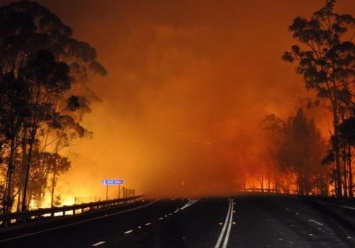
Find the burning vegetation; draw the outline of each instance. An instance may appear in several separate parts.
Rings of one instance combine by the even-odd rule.
[[[10,211],[14,208],[22,211],[27,210],[31,200],[41,202],[47,190],[51,195],[51,205],[55,206],[55,188],[59,175],[69,170],[72,162],[62,152],[74,139],[86,137],[90,133],[80,123],[83,114],[89,110],[90,92],[85,85],[85,80],[91,71],[105,74],[105,70],[96,60],[96,52],[89,44],[73,39],[71,29],[65,25],[51,12],[37,3],[26,1],[11,4],[0,9],[0,48],[2,56],[0,62],[1,68],[0,95],[0,131],[2,174],[2,203],[4,211]]]
[[[74,196],[95,198],[104,188],[97,189],[102,179],[121,175],[141,192],[156,197],[194,197],[204,195],[232,194],[239,190],[253,190],[303,194],[330,195],[353,197],[352,159],[355,145],[354,130],[355,109],[354,100],[355,49],[353,44],[355,20],[352,16],[335,12],[336,0],[326,0],[324,6],[309,18],[297,17],[288,28],[295,41],[284,38],[276,38],[285,23],[290,21],[286,9],[277,9],[278,15],[270,16],[270,1],[259,0],[257,4],[246,1],[220,1],[217,5],[198,2],[180,1],[173,7],[165,1],[136,4],[120,1],[107,2],[87,1],[88,11],[98,11],[97,19],[80,20],[67,13],[67,17],[82,31],[78,36],[92,40],[106,55],[101,59],[111,73],[106,77],[94,78],[99,82],[91,85],[89,80],[95,74],[106,75],[106,70],[98,60],[95,49],[87,43],[73,38],[72,29],[45,7],[36,2],[20,1],[0,7],[0,199],[3,212],[40,207],[45,201],[48,206],[61,205],[75,191],[80,193]],[[65,14],[65,1],[45,1],[50,7]],[[291,42],[298,42],[282,55],[282,60],[296,64],[296,73],[292,72],[279,57]],[[82,9],[81,3],[69,1],[72,9]],[[94,132],[94,140],[78,142],[84,138],[92,137]],[[294,74],[299,74],[303,79],[306,87],[301,87],[301,79]]]

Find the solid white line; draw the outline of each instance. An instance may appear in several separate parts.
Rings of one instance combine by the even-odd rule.
[[[101,245],[105,243],[105,241],[100,241],[100,242],[93,244],[92,247],[95,247]]]
[[[230,211],[231,206],[229,202],[229,206],[227,214],[225,221],[223,225],[223,227],[221,231],[220,235],[215,246],[215,248],[219,248],[220,245],[222,241],[222,239],[224,235],[226,229],[227,223],[229,219]]]
[[[222,248],[226,248],[227,246],[230,234],[232,222],[233,216],[233,199],[230,200],[231,209],[228,223],[228,227],[226,235],[224,241]]]
[[[233,201],[229,200],[229,206],[227,214],[222,230],[215,246],[215,248],[219,248],[226,231],[229,220],[230,222],[230,218],[232,207],[232,202]]]

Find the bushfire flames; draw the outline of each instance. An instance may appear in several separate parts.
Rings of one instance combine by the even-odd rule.
[[[295,43],[288,28],[296,16],[310,17],[312,13],[324,5],[324,0],[306,1],[261,0],[249,1],[202,1],[138,1],[105,1],[87,0],[83,8],[83,1],[36,0],[72,28],[76,39],[89,42],[96,50],[100,61],[108,71],[107,77],[92,76],[87,84],[100,99],[91,103],[91,113],[84,115],[81,124],[93,133],[93,137],[78,141],[61,152],[71,160],[70,170],[59,177],[54,194],[58,205],[70,205],[76,203],[76,199],[106,199],[107,188],[101,183],[103,179],[111,178],[124,179],[124,187],[131,188],[148,197],[189,197],[232,194],[244,189],[253,189],[291,193],[298,192],[300,185],[314,194],[321,194],[324,178],[317,178],[310,182],[300,182],[296,173],[279,168],[276,159],[275,137],[262,124],[267,116],[274,115],[286,123],[291,118],[297,116],[299,108],[305,106],[314,93],[305,89],[303,79],[295,73],[295,66],[281,60],[281,55]],[[329,138],[330,115],[320,108],[304,109],[307,120],[314,120],[325,145]],[[336,5],[336,12],[355,14],[355,1],[339,0]],[[41,201],[30,200],[30,208],[51,207],[51,193],[47,190]],[[116,187],[109,187],[109,197],[118,196]],[[327,176],[333,169],[330,165],[320,167]],[[314,152],[325,156],[328,148],[324,145],[323,150]],[[3,0],[0,7],[15,1]],[[314,165],[309,175],[316,175]]]

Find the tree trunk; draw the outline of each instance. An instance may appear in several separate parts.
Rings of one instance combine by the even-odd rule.
[[[35,108],[33,113],[33,121],[32,121],[30,129],[29,146],[27,161],[26,166],[25,183],[24,185],[23,196],[22,211],[28,210],[26,208],[26,197],[28,185],[32,157],[33,147],[35,140],[35,139],[37,132],[38,111],[38,106],[40,95],[40,88],[38,85],[34,106]],[[25,132],[25,136],[26,138],[26,134]]]
[[[349,183],[349,198],[353,199],[354,195],[353,194],[353,187],[352,170],[352,159],[351,150],[351,146],[349,143],[348,150],[348,167]]]
[[[51,206],[53,209],[54,205],[54,195],[56,183],[56,169],[55,167],[54,169],[52,181],[51,190]],[[56,167],[56,165],[54,166]]]
[[[347,161],[346,150],[345,146],[342,150],[343,156],[342,155],[343,165],[343,193],[344,197],[348,198],[348,190],[347,179],[348,181],[347,174]]]
[[[30,168],[32,156],[32,152],[33,148],[34,138],[31,137],[31,140],[29,146],[28,155],[26,163],[25,181],[24,185],[23,194],[22,200],[23,198],[22,205],[22,211],[24,211],[28,210],[27,207],[26,203],[27,199],[27,191],[29,179],[30,173]]]
[[[340,151],[338,138],[339,136],[338,126],[339,124],[339,120],[337,112],[337,107],[335,83],[334,81],[334,88],[333,92],[334,96],[333,104],[333,120],[334,120],[333,124],[335,141],[334,140],[333,144],[335,159],[335,184],[336,196],[338,197],[342,197],[342,179],[340,163]]]
[[[6,212],[11,212],[13,203],[14,202],[13,195],[13,186],[14,188],[13,181],[14,168],[15,148],[15,138],[13,138],[11,139],[10,148],[10,153],[8,167],[7,173],[6,177],[7,181],[6,189],[5,200],[3,204],[4,206],[3,211]]]

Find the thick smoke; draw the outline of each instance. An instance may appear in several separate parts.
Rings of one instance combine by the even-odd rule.
[[[58,15],[64,22],[73,28],[75,38],[86,41],[96,48],[101,62],[106,66],[109,75],[103,79],[98,77],[91,78],[91,85],[103,101],[93,105],[93,112],[85,118],[84,124],[94,132],[94,139],[82,141],[70,149],[79,155],[74,159],[73,169],[63,177],[59,190],[66,194],[78,196],[103,196],[106,188],[100,184],[103,178],[123,178],[126,186],[148,195],[163,196],[183,196],[227,194],[236,190],[245,177],[245,168],[256,168],[265,158],[254,156],[266,146],[257,137],[259,123],[267,114],[274,113],[284,119],[295,112],[299,98],[307,95],[300,77],[295,74],[293,66],[281,61],[281,56],[294,42],[287,28],[296,16],[309,16],[323,5],[324,1],[244,0],[228,1],[152,1],[40,0],[39,2]],[[355,2],[339,1],[338,10],[347,12],[355,7]]]

